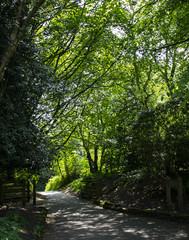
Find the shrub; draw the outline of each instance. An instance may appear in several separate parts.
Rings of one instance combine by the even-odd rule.
[[[50,178],[45,188],[45,191],[56,190],[58,190],[61,186],[62,188],[63,182],[62,176],[58,175],[56,176],[54,176]]]

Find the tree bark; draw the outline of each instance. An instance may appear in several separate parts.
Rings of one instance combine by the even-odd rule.
[[[98,172],[98,146],[95,146],[94,149],[94,166],[95,172]]]
[[[94,149],[94,161],[91,156],[90,149],[84,138],[81,127],[80,128],[81,139],[83,143],[83,146],[87,154],[87,159],[89,163],[90,171],[92,173],[97,173],[98,171],[98,162],[97,164],[98,156],[98,149],[96,146]],[[89,134],[89,139],[90,137],[90,132]]]
[[[66,175],[67,178],[70,179],[71,179],[69,169],[67,162],[67,156],[65,152],[64,153],[64,164]]]
[[[98,168],[97,163],[96,164],[94,160],[93,162],[93,160],[90,153],[89,149],[85,146],[84,147],[85,151],[86,150],[88,162],[89,162],[90,170],[91,173],[95,173],[98,172]]]

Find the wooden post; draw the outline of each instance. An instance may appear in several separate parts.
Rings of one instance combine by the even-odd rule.
[[[33,205],[36,205],[36,180],[33,180]]]
[[[171,210],[172,208],[171,190],[173,189],[177,191],[177,198],[178,206],[179,210],[182,210],[183,208],[183,195],[182,186],[183,188],[182,183],[182,178],[178,176],[177,176],[174,178],[167,177],[166,182],[166,202],[167,200],[168,209]]]
[[[177,190],[178,196],[178,205],[180,212],[183,208],[183,189],[182,178],[180,177],[178,177],[178,186]]]
[[[169,210],[171,210],[171,190],[169,182],[170,182],[168,177],[167,176],[166,183],[166,199],[167,205]]]
[[[0,205],[4,204],[3,203],[3,182],[1,174],[0,176]]]
[[[31,201],[30,200],[30,183],[27,179],[27,202]]]
[[[23,180],[22,181],[22,199],[23,207],[25,207],[25,204],[26,200],[25,202],[26,198],[26,183],[25,179]]]

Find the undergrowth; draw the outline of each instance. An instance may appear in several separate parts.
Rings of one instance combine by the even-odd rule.
[[[22,240],[19,236],[18,232],[25,232],[25,230],[23,226],[28,224],[25,220],[25,219],[20,216],[18,212],[10,212],[4,217],[0,218],[0,239],[3,240]]]
[[[74,192],[78,192],[82,190],[85,186],[85,184],[82,177],[80,178],[75,180],[69,184],[68,183],[67,189],[70,189],[74,191]]]
[[[52,176],[54,177],[50,178],[45,188],[45,191],[57,190],[62,187],[63,183],[62,176],[58,175],[56,176]]]
[[[45,221],[47,213],[46,209],[43,209],[37,219],[37,222],[34,228],[33,232],[34,240],[40,239],[42,233],[45,227]]]

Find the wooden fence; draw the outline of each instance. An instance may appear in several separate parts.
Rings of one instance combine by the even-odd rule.
[[[26,202],[29,202],[31,197],[30,185],[31,182],[23,179],[21,180],[16,180],[6,181],[1,178],[0,179],[0,205],[5,204],[11,202],[22,202],[23,206],[25,206]],[[36,182],[34,181],[32,182],[33,186],[33,205],[36,205]]]

